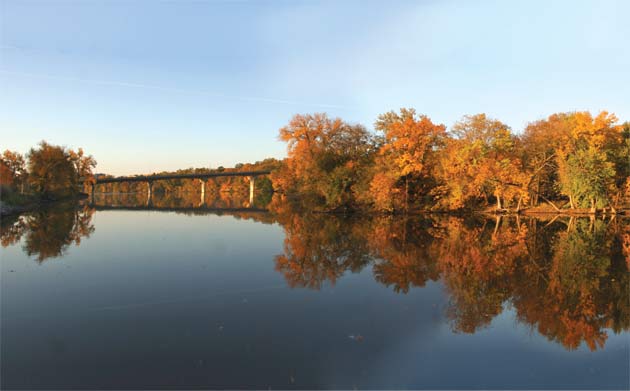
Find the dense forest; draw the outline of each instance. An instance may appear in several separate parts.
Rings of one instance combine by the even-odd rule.
[[[232,168],[192,168],[175,171],[180,174],[232,171],[272,170],[270,177],[258,177],[256,187],[270,203],[272,193],[282,200],[309,210],[336,212],[369,211],[384,213],[439,211],[491,210],[499,212],[519,212],[523,211],[589,213],[615,213],[630,206],[630,122],[621,123],[614,115],[604,111],[594,116],[588,112],[572,112],[552,114],[547,118],[529,123],[522,132],[516,133],[507,125],[484,114],[467,115],[448,129],[411,108],[379,115],[371,132],[364,126],[329,117],[324,113],[296,115],[279,132],[280,140],[287,143],[287,156],[284,160],[268,159],[257,163],[239,164]],[[30,192],[46,198],[62,197],[80,191],[82,185],[94,183],[95,160],[80,149],[75,151],[43,142],[25,158],[16,152],[5,151],[0,160],[0,181],[4,200],[8,194]],[[185,193],[198,191],[197,179],[156,180],[154,191],[170,197],[180,197]],[[208,179],[205,188],[210,197],[216,198],[219,193],[246,192],[245,179],[234,177]],[[104,193],[146,192],[146,183],[112,183],[100,185],[97,191]]]
[[[519,211],[526,207],[539,207],[541,203],[555,211],[565,208],[590,212],[605,208],[614,213],[630,199],[630,123],[619,124],[614,114],[602,112],[595,116],[587,112],[558,113],[541,120],[529,123],[521,134],[515,134],[506,124],[482,114],[465,116],[448,130],[445,125],[433,123],[429,117],[417,114],[412,108],[380,115],[375,124],[376,133],[370,132],[363,126],[329,118],[326,114],[296,115],[280,132],[280,139],[288,144],[288,157],[272,176],[274,189],[289,197],[294,196],[327,210],[369,209],[390,212],[417,210],[442,210],[483,209],[493,204],[496,211]]]

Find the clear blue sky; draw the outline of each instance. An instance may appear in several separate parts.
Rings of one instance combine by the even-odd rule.
[[[277,140],[277,132],[295,113],[322,112],[371,127],[378,113],[409,106],[449,126],[463,115],[484,112],[509,124],[517,132],[528,122],[559,111],[607,109],[630,121],[630,1],[387,1],[247,0],[0,0],[0,148],[24,152],[42,139],[72,147],[82,147],[98,159],[97,171],[120,175],[191,167],[218,166],[285,156],[285,146]]]

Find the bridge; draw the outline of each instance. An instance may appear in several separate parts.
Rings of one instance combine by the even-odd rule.
[[[110,183],[135,182],[145,182],[148,184],[147,189],[147,205],[151,205],[153,182],[161,180],[186,179],[198,179],[201,183],[201,202],[203,205],[205,198],[205,179],[221,177],[249,177],[249,203],[253,206],[255,186],[255,178],[264,175],[268,175],[272,172],[269,170],[258,170],[256,171],[246,171],[234,172],[224,171],[209,173],[166,174],[146,175],[115,177],[97,177],[91,185],[91,196],[93,201],[96,185]]]
[[[143,206],[115,205],[102,205],[94,204],[90,206],[99,211],[116,211],[120,210],[125,211],[155,211],[178,212],[189,212],[191,213],[200,212],[216,214],[231,213],[268,213],[269,211],[263,208],[227,208],[205,207],[206,206],[198,207],[165,207]]]

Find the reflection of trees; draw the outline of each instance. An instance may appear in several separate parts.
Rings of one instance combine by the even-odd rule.
[[[0,242],[3,247],[7,247],[16,243],[20,240],[24,233],[25,228],[25,224],[24,219],[20,216],[9,216],[7,217],[3,217],[0,226]]]
[[[429,230],[433,225],[432,220],[414,220],[407,218],[399,218],[383,217],[372,220],[367,236],[372,256],[376,258],[373,270],[376,280],[387,286],[391,285],[396,292],[407,293],[412,286],[420,287],[425,285],[428,280],[436,280],[440,277],[435,260],[430,256],[429,247],[433,240]]]
[[[284,252],[275,258],[275,269],[282,273],[290,286],[318,289],[327,283],[334,284],[347,272],[358,272],[370,266],[377,281],[403,294],[430,281],[441,280],[450,296],[447,315],[455,331],[472,333],[486,326],[509,305],[513,308],[519,321],[530,326],[549,339],[573,350],[583,343],[592,349],[602,348],[611,329],[615,334],[630,329],[630,276],[628,262],[630,243],[630,223],[619,219],[610,220],[555,218],[549,221],[522,218],[462,219],[453,217],[431,218],[409,218],[398,216],[343,217],[326,214],[295,213],[287,201],[274,197],[269,206],[271,214],[244,210],[229,211],[230,216],[266,223],[279,223],[285,231]],[[91,234],[94,229],[91,223],[92,210],[67,208],[42,211],[13,220],[3,219],[0,233],[3,247],[24,239],[24,251],[40,260],[61,255],[68,246]],[[170,207],[181,206],[175,201],[164,201]],[[218,213],[199,209],[188,213]]]
[[[530,284],[526,287],[516,282],[532,280],[536,277],[527,274],[531,269],[525,269],[515,282],[514,304],[521,320],[538,328],[539,332],[552,340],[560,342],[569,349],[576,349],[583,341],[593,350],[604,345],[607,335],[604,329],[611,328],[616,332],[627,330],[630,324],[630,314],[628,270],[624,262],[619,236],[603,220],[571,219],[567,224],[566,228],[558,231],[552,236],[548,256],[537,260],[544,272],[537,284]]]
[[[443,232],[445,236],[436,242],[433,249],[438,261],[443,280],[451,296],[448,315],[454,321],[454,329],[465,332],[473,332],[478,328],[489,324],[493,317],[501,313],[505,301],[509,298],[510,282],[518,258],[525,254],[524,238],[528,230],[520,224],[508,224],[498,217],[495,223],[478,226],[466,227],[461,220],[449,219]]]
[[[319,289],[325,281],[333,283],[348,270],[353,271],[360,271],[369,261],[364,237],[352,231],[358,227],[347,219],[333,218],[329,216],[313,214],[302,216],[296,214],[283,221],[286,236],[284,242],[284,253],[275,257],[276,270],[282,273],[291,287],[306,287]]]
[[[30,256],[35,256],[40,263],[48,258],[60,256],[72,243],[79,245],[82,237],[88,237],[95,230],[91,222],[93,210],[88,208],[78,209],[71,207],[41,210],[16,220],[12,225],[2,229],[2,243],[5,247],[18,241],[24,236],[24,251]]]
[[[508,306],[513,306],[519,320],[534,327],[549,339],[561,343],[568,349],[573,349],[584,343],[592,349],[602,347],[606,339],[606,328],[617,332],[626,331],[630,327],[629,276],[624,246],[628,229],[627,223],[582,219],[556,219],[549,221],[500,217],[490,220],[465,220],[457,218],[430,219],[391,217],[342,218],[329,215],[309,214],[293,214],[279,207],[274,211],[286,234],[284,253],[276,257],[276,269],[283,273],[290,286],[319,289],[325,281],[335,283],[346,271],[358,271],[371,264],[375,279],[399,292],[406,293],[411,287],[422,286],[429,280],[442,279],[450,297],[447,313],[454,330],[471,333],[486,326]]]

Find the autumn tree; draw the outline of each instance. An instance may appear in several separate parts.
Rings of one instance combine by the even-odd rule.
[[[498,210],[508,207],[514,200],[518,200],[517,210],[526,194],[525,187],[525,180],[517,146],[517,139],[511,132],[510,128],[500,121],[489,118],[484,114],[466,116],[452,127],[450,133],[452,137],[448,142],[441,156],[438,175],[442,185],[433,193],[442,200],[442,204],[450,208],[462,208],[467,202],[482,197],[487,203],[490,197],[494,197],[496,201],[496,206]]]
[[[27,175],[24,157],[20,154],[6,149],[0,157],[0,184],[12,186],[19,186],[21,191],[23,191],[23,186]]]
[[[527,187],[532,205],[538,205],[541,199],[552,204],[552,206],[557,207],[551,200],[556,199],[560,193],[557,185],[558,177],[558,167],[556,151],[567,140],[563,114],[553,114],[548,119],[531,122],[527,125],[521,138],[523,148],[521,157],[525,168],[527,179]]]
[[[393,111],[380,115],[375,124],[375,129],[383,133],[383,141],[378,152],[376,163],[376,170],[370,186],[370,190],[374,197],[374,203],[377,209],[391,211],[402,207],[408,211],[410,200],[410,195],[427,195],[434,184],[433,173],[439,151],[443,144],[446,134],[446,126],[439,124],[434,124],[426,115],[417,115],[415,110],[402,108],[399,113]]]
[[[304,197],[310,197],[321,202],[329,209],[349,206],[356,202],[355,195],[355,187],[365,176],[361,174],[361,170],[371,158],[374,149],[372,135],[362,126],[347,123],[338,118],[331,119],[324,113],[295,115],[286,127],[280,128],[280,140],[287,143],[288,156],[285,167],[281,169],[271,178],[283,193],[298,193]]]
[[[28,165],[29,175],[28,180],[31,187],[35,192],[46,198],[54,198],[67,196],[76,193],[78,176],[70,153],[65,147],[50,145],[43,140],[36,149],[32,148],[28,154]]]
[[[71,160],[74,166],[76,177],[77,175],[77,183],[82,183],[86,185],[95,183],[95,181],[92,169],[96,167],[97,162],[92,155],[85,155],[83,149],[79,148],[76,152],[72,150],[68,151]]]

